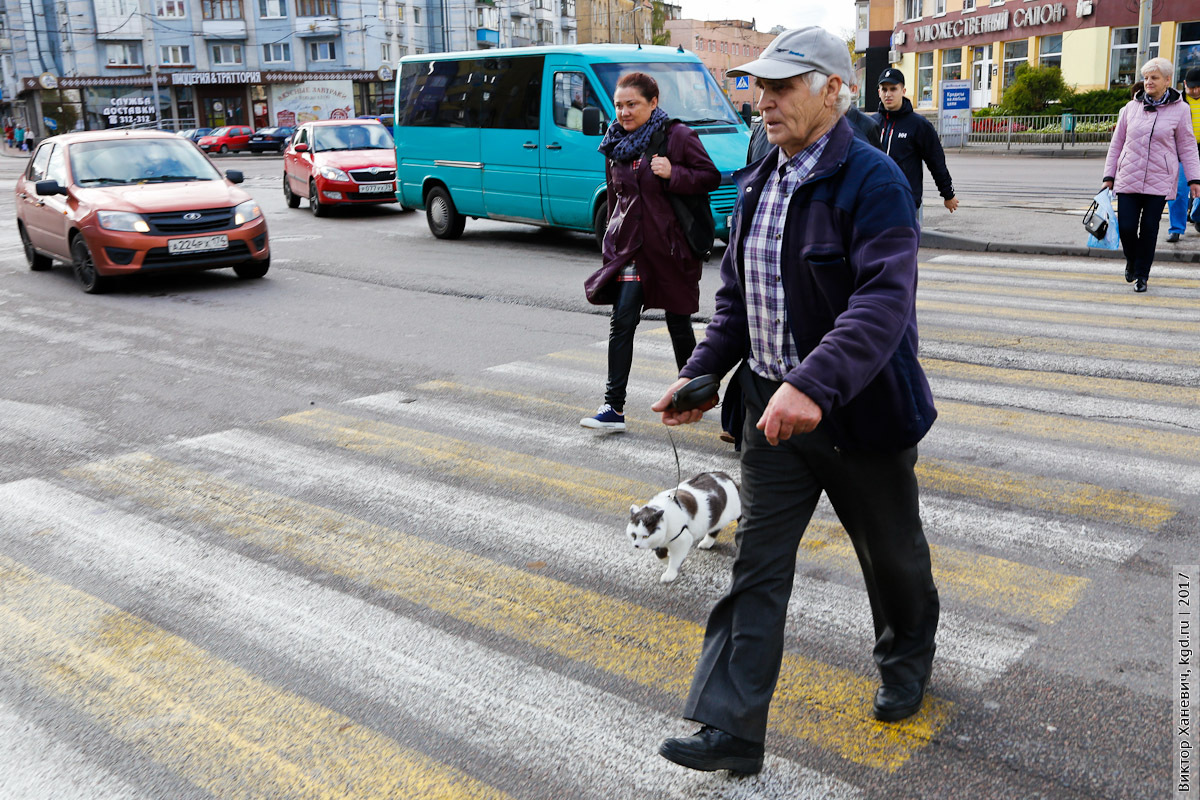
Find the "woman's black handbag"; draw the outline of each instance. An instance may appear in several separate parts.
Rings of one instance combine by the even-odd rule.
[[[680,225],[689,248],[696,258],[707,261],[715,241],[715,221],[712,215],[709,194],[679,194],[665,190],[666,179],[663,179],[664,191]],[[671,119],[661,128],[652,135],[646,152],[667,157],[667,132],[672,124],[684,124],[675,119]]]
[[[1083,220],[1083,224],[1086,230],[1098,240],[1103,240],[1106,235],[1109,223],[1107,217],[1099,213],[1100,205],[1094,199],[1085,214]]]

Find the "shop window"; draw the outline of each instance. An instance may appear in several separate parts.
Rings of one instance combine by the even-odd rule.
[[[942,81],[959,80],[962,78],[962,48],[953,48],[942,51]]]
[[[296,0],[297,8],[297,16],[303,17],[322,16],[337,16],[337,0]]]
[[[1141,80],[1140,71],[1137,54],[1138,46],[1138,29],[1134,27],[1112,29],[1112,43],[1110,57],[1109,82],[1112,87],[1127,87]],[[1159,56],[1159,26],[1154,24],[1151,28],[1151,40],[1148,59]]]
[[[187,5],[185,0],[157,0],[156,7],[156,13],[158,18],[185,18]]]
[[[214,66],[242,65],[243,61],[242,45],[238,44],[231,45],[213,45],[211,51],[211,59]]]
[[[1003,63],[1004,69],[1002,86],[1006,88],[1014,83],[1016,69],[1022,64],[1028,63],[1029,43],[1026,39],[1004,43],[1004,58]]]
[[[1175,85],[1182,81],[1188,70],[1194,68],[1200,68],[1200,21],[1180,23],[1177,29],[1177,38],[1176,56],[1174,60],[1176,71]]]
[[[183,65],[192,63],[190,52],[190,46],[184,45],[163,45],[159,47],[160,51],[160,65]]]
[[[918,53],[917,86],[917,96],[918,104],[923,106],[932,105],[933,101],[933,76],[934,52]]]
[[[312,42],[309,46],[309,60],[315,62],[332,61],[336,60],[336,44],[331,40],[326,42]]]
[[[914,20],[922,18],[924,0],[905,0],[905,16],[906,20]]]
[[[291,61],[290,44],[286,43],[275,43],[263,45],[263,63],[279,63]]]
[[[259,0],[260,17],[265,18],[287,18],[287,7],[286,0]]]
[[[240,20],[244,18],[242,0],[202,0],[202,13],[204,19],[213,20]]]
[[[1038,63],[1040,67],[1057,67],[1061,69],[1062,53],[1062,34],[1040,37],[1039,42],[1039,61]]]
[[[143,65],[141,43],[110,43],[105,46],[105,54],[108,66],[138,66]]]

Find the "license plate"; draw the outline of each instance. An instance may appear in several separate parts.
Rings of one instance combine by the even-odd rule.
[[[394,192],[394,183],[386,183],[384,184],[363,184],[359,185],[358,190],[361,193],[379,193]]]
[[[255,141],[260,141],[264,138],[261,136],[255,136],[250,140]]]
[[[178,254],[223,250],[228,248],[228,235],[218,235],[214,236],[180,239],[168,239],[168,252],[173,255]]]

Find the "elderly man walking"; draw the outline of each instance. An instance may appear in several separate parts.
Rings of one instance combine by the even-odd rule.
[[[783,32],[756,60],[729,73],[755,76],[762,93],[758,106],[775,152],[735,174],[739,194],[731,240],[724,257],[713,319],[677,381],[653,407],[668,426],[699,421],[703,410],[676,411],[670,398],[690,377],[725,373],[745,359],[737,374],[746,407],[742,460],[743,518],[730,589],[712,610],[683,716],[704,726],[693,736],[667,739],[658,750],[667,759],[693,769],[755,773],[762,767],[769,709],[783,658],[786,611],[795,575],[797,548],[823,490],[853,542],[864,577],[874,621],[874,659],[883,678],[872,708],[877,720],[896,721],[916,713],[922,705],[933,661],[939,602],[918,509],[917,445],[936,417],[928,383],[918,362],[915,309],[918,234],[915,205],[906,178],[888,156],[854,136],[845,118],[852,70],[845,42],[818,27]]]

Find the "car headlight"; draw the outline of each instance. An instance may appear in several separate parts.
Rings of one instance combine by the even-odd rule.
[[[239,226],[245,223],[256,219],[262,216],[260,208],[256,201],[250,200],[242,203],[235,207],[234,212],[234,224]]]
[[[350,181],[348,174],[344,171],[338,168],[331,166],[324,166],[319,169],[320,175],[328,180],[345,181]]]
[[[151,230],[149,225],[140,215],[131,212],[117,211],[99,211],[96,216],[102,228],[117,231],[133,231],[147,233]]]

